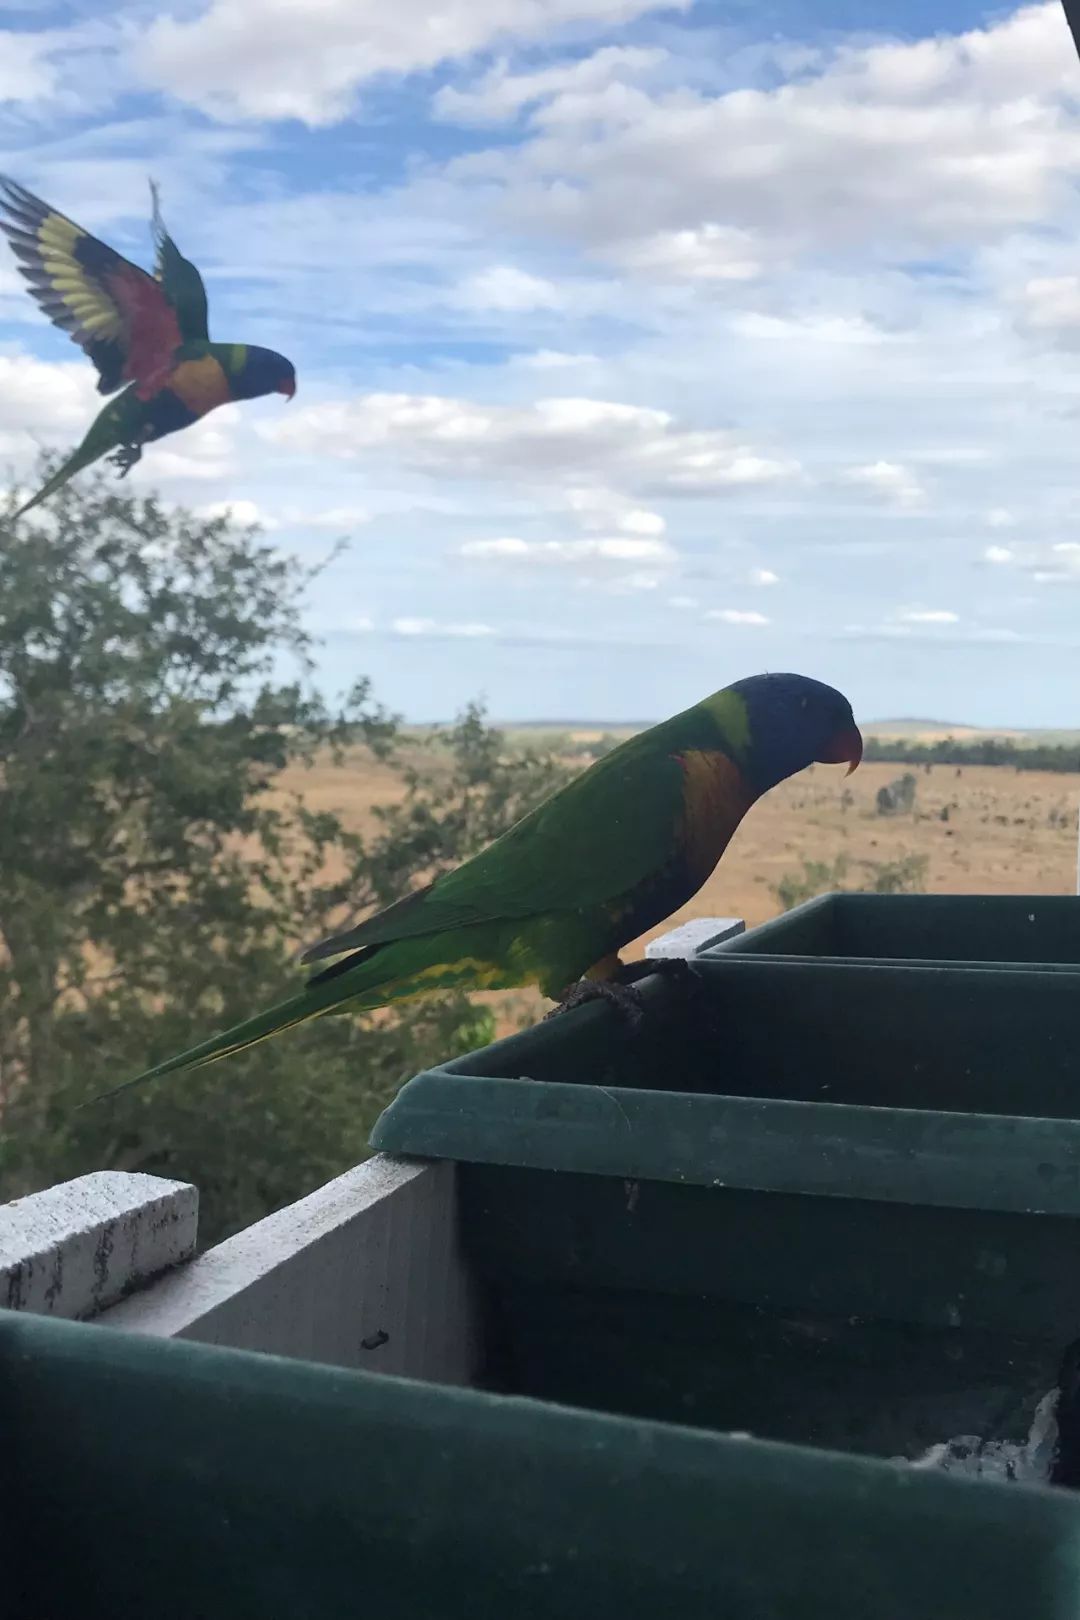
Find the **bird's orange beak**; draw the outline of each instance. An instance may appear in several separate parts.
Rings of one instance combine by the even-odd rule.
[[[826,763],[849,763],[848,776],[859,766],[863,756],[863,739],[857,726],[853,725],[836,733],[828,742],[823,750],[816,758],[817,762]]]

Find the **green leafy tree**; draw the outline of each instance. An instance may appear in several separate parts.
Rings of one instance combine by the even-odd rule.
[[[880,862],[864,862],[870,873],[869,881],[861,886],[864,891],[881,894],[922,893],[925,889],[929,862],[927,856],[909,853],[890,861]]]
[[[917,786],[917,778],[909,772],[887,785],[880,788],[876,796],[876,810],[878,815],[892,815],[910,813],[914,808]]]
[[[771,889],[783,911],[787,911],[802,903],[821,894],[843,889],[849,865],[846,855],[841,854],[832,862],[803,859],[801,872],[786,872]]]
[[[93,1168],[139,1169],[199,1184],[206,1240],[242,1226],[363,1157],[372,1120],[407,1076],[431,1062],[492,1038],[491,1014],[459,994],[433,998],[396,1012],[321,1019],[235,1059],[83,1109],[78,1105],[194,1039],[287,995],[297,986],[296,948],[340,921],[343,911],[382,903],[474,851],[558,784],[559,768],[540,754],[510,752],[476,707],[418,750],[361,682],[332,710],[311,689],[311,646],[299,612],[310,574],[266,544],[257,530],[197,517],[92,481],[65,490],[38,519],[11,526],[12,498],[0,510],[0,1196],[9,1197]],[[318,759],[357,769],[357,759],[389,765],[401,778],[401,800],[381,810],[370,838],[280,789],[282,772]]]
[[[882,862],[860,859],[856,864],[866,870],[863,881],[846,882],[852,862],[842,853],[832,863],[803,859],[801,872],[787,872],[771,889],[784,912],[821,894],[837,891],[882,894],[915,893],[924,892],[928,866],[928,857],[905,853],[894,860]]]

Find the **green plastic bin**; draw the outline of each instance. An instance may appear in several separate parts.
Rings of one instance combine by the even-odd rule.
[[[1049,964],[1080,968],[1080,896],[886,895],[835,893],[813,899],[712,949],[723,952],[858,959],[942,961],[976,963]]]
[[[484,1287],[492,1385],[572,1403],[884,1456],[910,1456],[958,1434],[1021,1440],[1040,1396],[1055,1384],[1062,1351],[1080,1334],[1080,1102],[1074,975],[1018,968],[973,973],[944,966],[785,961],[717,952],[701,960],[694,990],[653,978],[642,983],[647,1017],[635,1033],[608,1007],[589,1006],[414,1078],[378,1120],[371,1145],[390,1152],[458,1160],[463,1242]]]
[[[456,1151],[462,1248],[480,1283],[489,1385],[578,1405],[880,1456],[909,1457],[960,1434],[1017,1442],[1026,1437],[1039,1399],[1056,1384],[1063,1351],[1080,1335],[1080,1129],[1077,1123],[770,1103],[565,1085],[462,1078]],[[428,1122],[446,1126],[448,1077],[427,1077],[442,1088]],[[383,1146],[400,1134],[380,1129]]]
[[[0,1313],[0,1497],[5,1535],[4,1610],[16,1620],[349,1620],[366,1613],[384,1620],[657,1620],[913,1620],[1072,1620],[1080,1606],[1080,1500],[1066,1492],[988,1485],[800,1449],[721,1438],[697,1431],[176,1342],[146,1340],[103,1328]]]

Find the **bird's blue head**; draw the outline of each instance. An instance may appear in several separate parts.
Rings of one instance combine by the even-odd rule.
[[[231,381],[233,397],[239,399],[252,399],[278,392],[291,400],[296,389],[296,373],[292,362],[274,350],[251,345],[237,346],[234,364],[231,369]]]
[[[811,678],[789,673],[755,675],[734,683],[727,691],[737,694],[745,703],[749,737],[743,769],[759,795],[813,762],[849,764],[849,775],[861,761],[864,744],[848,700],[839,691]]]

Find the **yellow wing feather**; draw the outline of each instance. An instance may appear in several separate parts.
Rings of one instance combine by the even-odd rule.
[[[141,391],[160,385],[162,370],[181,340],[174,311],[154,278],[16,183],[0,175],[0,227],[8,237],[30,291],[45,314],[83,348],[99,372],[99,392],[112,393],[126,381],[135,380]]]

